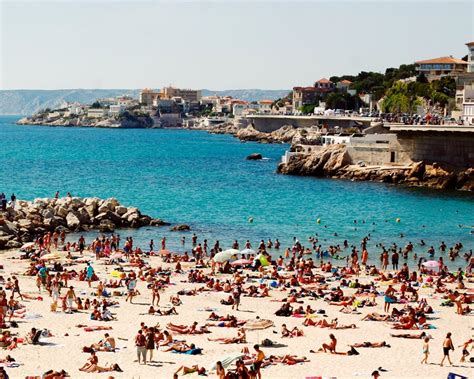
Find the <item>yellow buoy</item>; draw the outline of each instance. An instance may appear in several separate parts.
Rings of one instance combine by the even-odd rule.
[[[316,223],[320,224],[321,220],[319,217],[316,221]]]
[[[401,219],[400,221],[400,218],[396,218],[396,222],[399,223],[400,223]]]
[[[248,220],[249,223],[253,223],[253,217],[249,217]]]

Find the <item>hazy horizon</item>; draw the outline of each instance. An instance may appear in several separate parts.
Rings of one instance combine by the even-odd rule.
[[[188,2],[150,1],[134,2],[105,0],[95,3],[83,1],[0,1],[1,26],[0,31],[0,90],[121,89],[160,88],[169,85],[180,87],[211,90],[248,89],[281,90],[300,85],[309,85],[320,78],[369,71],[384,72],[386,68],[430,58],[451,55],[461,58],[468,53],[465,43],[474,40],[474,5],[471,1],[457,2],[360,2],[356,1],[336,2],[271,2],[267,1],[249,2]]]

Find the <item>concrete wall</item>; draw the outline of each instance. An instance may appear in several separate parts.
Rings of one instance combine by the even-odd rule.
[[[254,126],[255,129],[261,132],[270,133],[286,125],[292,125],[301,128],[305,128],[317,125],[321,126],[326,125],[330,128],[337,126],[344,128],[348,128],[356,126],[356,122],[348,117],[341,117],[325,118],[322,116],[309,116],[303,117],[293,116],[247,116]],[[362,121],[366,126],[370,125],[371,119],[366,119]]]
[[[397,132],[400,149],[400,153],[410,157],[411,160],[416,161],[424,160],[430,162],[446,163],[456,167],[463,168],[474,167],[474,133],[466,132],[429,132],[425,131],[421,132],[400,131]]]
[[[392,153],[388,150],[388,146],[382,147],[360,146],[355,147],[353,146],[348,146],[347,150],[351,159],[354,164],[361,162],[365,163],[367,166],[376,165],[390,164],[391,154]]]

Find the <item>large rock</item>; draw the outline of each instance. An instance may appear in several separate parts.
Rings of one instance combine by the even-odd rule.
[[[8,242],[14,237],[12,236],[1,236],[0,239],[0,249],[6,249],[7,247]]]
[[[127,223],[131,225],[133,222],[137,223],[140,218],[141,215],[138,209],[134,207],[129,207],[131,208],[128,208],[127,212],[121,216],[122,220]]]
[[[278,171],[282,173],[295,175],[316,176],[329,176],[351,163],[350,158],[345,145],[333,144],[314,151],[309,154],[298,154],[291,156],[287,164],[279,164]]]
[[[0,230],[10,235],[17,235],[18,233],[18,227],[14,223],[4,219],[2,220],[0,220]]]
[[[153,218],[155,219],[151,219],[149,225],[152,226],[166,226],[170,225],[170,223],[163,221],[164,220]]]
[[[69,212],[67,208],[63,206],[59,206],[57,210],[56,211],[56,215],[65,219]]]
[[[119,216],[123,216],[127,211],[127,208],[123,206],[120,205],[115,207],[115,211]]]
[[[32,226],[32,221],[28,219],[22,219],[18,221],[18,227],[22,229],[30,229]]]
[[[258,131],[251,125],[250,125],[245,128],[240,130],[236,133],[236,137],[240,139],[240,140],[249,141],[258,141],[268,136],[265,135]]]
[[[5,248],[8,249],[15,249],[20,248],[23,244],[20,242],[16,240],[11,239],[11,240],[6,243]]]
[[[99,227],[99,231],[104,233],[109,232],[114,232],[115,228],[115,226],[113,222],[111,220],[103,219],[100,223],[98,229]]]
[[[97,209],[97,204],[86,204],[82,209],[86,211],[89,217],[89,219],[93,219],[95,217]]]
[[[113,222],[115,226],[116,225],[120,226],[122,223],[122,218],[117,214],[109,210],[105,211],[107,212],[100,213],[94,218],[94,222],[99,223],[103,220],[109,220]]]
[[[79,219],[73,212],[69,212],[66,217],[66,222],[69,229],[74,230],[78,229],[80,227],[81,223]]]
[[[263,158],[261,154],[257,153],[255,153],[248,155],[246,158],[246,160],[261,160]]]
[[[409,178],[413,178],[422,179],[424,175],[425,171],[425,165],[423,161],[418,161],[420,162],[415,162],[410,170],[407,175]]]
[[[47,208],[42,210],[41,209],[40,213],[43,218],[50,218],[54,217],[54,209],[50,207]]]
[[[173,231],[189,231],[191,229],[189,225],[183,224],[179,224],[181,225],[176,225],[171,228],[170,230]]]

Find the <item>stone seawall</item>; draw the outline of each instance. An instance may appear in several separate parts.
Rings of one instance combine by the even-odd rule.
[[[345,145],[335,144],[315,150],[308,154],[301,154],[291,155],[286,163],[279,163],[278,172],[282,174],[337,178],[356,180],[376,181],[411,186],[429,187],[439,189],[455,189],[469,191],[474,191],[474,168],[469,168],[465,170],[453,170],[451,167],[436,163],[428,163],[421,161],[404,165],[376,165],[364,167],[354,164],[354,157]]]
[[[422,131],[418,132],[408,131],[397,132],[398,142],[400,146],[400,151],[409,156],[414,161],[436,162],[450,165],[461,168],[470,168],[474,167],[474,133],[460,132],[432,132]]]

